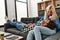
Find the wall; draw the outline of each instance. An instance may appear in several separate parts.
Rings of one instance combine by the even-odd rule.
[[[37,17],[38,15],[37,4],[37,3],[41,1],[42,0],[29,0],[28,3],[28,5],[29,17]]]
[[[5,21],[5,5],[4,2],[5,4],[4,0],[0,0],[0,25],[4,25]]]
[[[15,15],[15,0],[6,0],[7,2],[7,8],[8,18],[11,20],[16,18]]]

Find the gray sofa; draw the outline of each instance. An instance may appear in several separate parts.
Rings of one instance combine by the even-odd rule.
[[[4,25],[5,29],[5,32],[9,32],[14,34],[19,35],[24,37],[24,40],[26,40],[26,39],[28,32],[24,32],[19,30],[14,26],[8,25],[10,24],[5,23]],[[50,36],[42,35],[42,39],[45,40],[60,40],[60,30],[57,30],[59,31],[55,34]],[[26,23],[27,24],[31,22],[32,23],[34,23],[39,20],[40,17],[36,17],[32,18],[21,18],[21,22]],[[56,10],[56,11],[58,15],[60,20],[60,8],[59,8],[57,9]],[[43,15],[43,13],[45,12],[41,11],[37,14],[39,14],[39,16]],[[33,38],[35,39],[34,36]]]
[[[19,30],[14,26],[11,25],[7,23],[4,24],[5,30],[5,32],[13,33],[14,34],[19,35],[24,37],[24,40],[26,40],[26,39],[28,32],[24,32]],[[39,17],[35,17],[31,18],[21,18],[21,22],[28,24],[29,23],[34,23],[39,20]]]

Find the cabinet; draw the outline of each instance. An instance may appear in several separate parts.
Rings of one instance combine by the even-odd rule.
[[[45,10],[48,5],[51,4],[53,4],[56,8],[57,6],[56,7],[57,3],[56,2],[58,1],[60,3],[60,0],[46,0],[42,0],[42,2],[37,3],[38,9],[38,11],[43,10]],[[59,4],[59,5],[60,5],[60,4]]]

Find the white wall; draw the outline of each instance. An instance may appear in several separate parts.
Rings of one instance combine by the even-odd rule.
[[[7,9],[8,17],[10,20],[15,19],[15,0],[6,0],[7,2]]]
[[[0,0],[0,25],[4,25],[5,21],[5,4],[4,0]]]
[[[37,17],[38,15],[37,4],[37,3],[41,1],[42,0],[28,0],[28,6],[29,10],[28,8],[29,12],[29,17]]]

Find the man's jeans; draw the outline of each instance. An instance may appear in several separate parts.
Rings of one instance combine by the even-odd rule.
[[[41,38],[42,35],[40,34],[48,35],[52,35],[56,33],[56,30],[52,30],[46,27],[40,26],[35,26],[34,30],[29,31],[27,38],[27,40],[33,40],[33,36],[35,36],[35,40],[42,40],[42,36]]]

